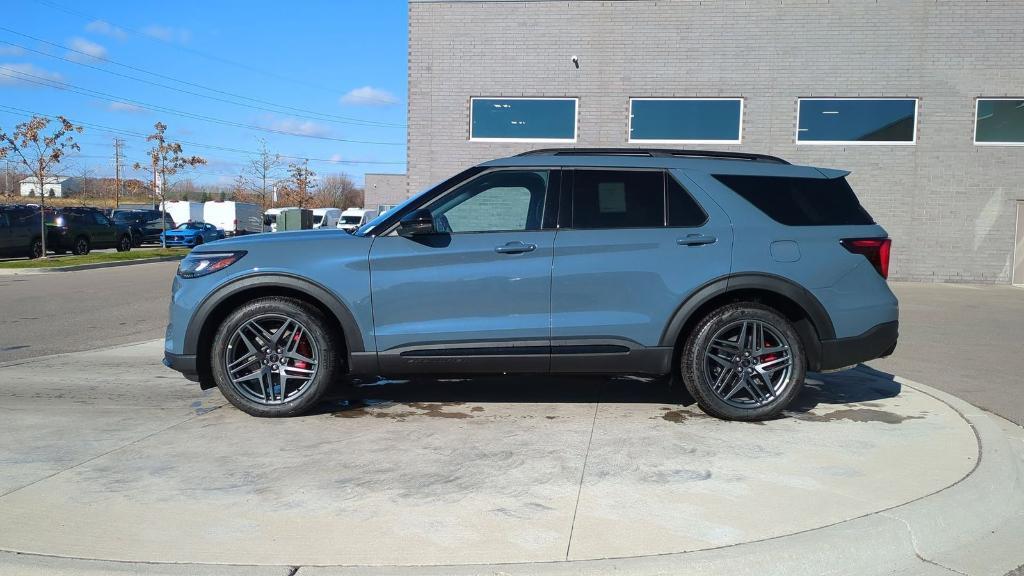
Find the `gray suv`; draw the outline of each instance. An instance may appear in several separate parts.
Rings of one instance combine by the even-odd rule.
[[[898,302],[886,284],[891,241],[860,204],[841,170],[792,165],[777,157],[742,153],[648,149],[543,149],[474,166],[429,189],[351,233],[327,231],[288,232],[231,239],[195,249],[181,264],[173,286],[164,363],[207,387],[217,386],[236,407],[257,416],[287,416],[307,412],[340,375],[619,374],[675,375],[707,413],[726,419],[758,420],[777,416],[798,393],[807,371],[834,370],[892,353],[897,341]]]

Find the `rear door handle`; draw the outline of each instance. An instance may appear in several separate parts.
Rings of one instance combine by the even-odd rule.
[[[685,246],[695,246],[706,245],[715,243],[717,240],[716,236],[706,234],[688,234],[687,236],[677,239],[677,244]]]
[[[504,245],[496,247],[495,252],[503,254],[519,254],[533,251],[538,247],[534,244],[528,244],[518,241],[512,241],[514,242],[509,242]]]

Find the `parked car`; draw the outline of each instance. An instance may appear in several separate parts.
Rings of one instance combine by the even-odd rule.
[[[39,208],[21,205],[0,205],[0,257],[22,257],[37,258],[42,255],[42,247],[39,214]]]
[[[330,228],[335,228],[340,220],[342,210],[338,208],[312,208],[313,220],[313,229]]]
[[[770,155],[684,150],[556,149],[536,151],[475,166],[409,200],[352,234],[311,231],[231,239],[195,250],[181,262],[173,286],[164,362],[207,387],[217,386],[232,404],[254,416],[286,416],[308,412],[341,373],[404,378],[424,374],[570,373],[675,375],[706,413],[725,419],[758,420],[778,416],[800,391],[806,372],[838,369],[890,354],[898,341],[898,302],[886,284],[891,240],[862,207],[841,170],[796,166]]]
[[[144,243],[159,243],[161,233],[165,230],[173,230],[176,226],[170,214],[163,214],[158,210],[148,209],[144,210],[136,209],[115,209],[112,214],[112,219],[117,223],[123,224],[129,227],[132,234],[133,246],[139,246]]]
[[[192,247],[215,241],[225,237],[225,233],[211,224],[200,222],[186,222],[160,236],[164,239],[164,244],[168,247]]]
[[[377,211],[363,208],[349,208],[342,212],[337,227],[348,232],[353,232],[366,223],[378,216]]]
[[[76,255],[86,255],[93,249],[115,248],[119,251],[129,251],[133,245],[131,229],[127,225],[115,222],[102,213],[101,209],[89,207],[68,207],[56,209],[52,224],[48,220],[47,247],[59,254],[69,251]]]

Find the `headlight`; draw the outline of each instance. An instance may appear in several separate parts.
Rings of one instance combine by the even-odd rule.
[[[237,252],[209,253],[191,253],[182,260],[179,264],[177,275],[183,278],[194,278],[202,276],[224,269],[237,261],[245,255],[246,251],[239,251]]]

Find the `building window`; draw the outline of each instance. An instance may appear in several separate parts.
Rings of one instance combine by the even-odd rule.
[[[629,142],[668,143],[740,143],[743,108],[743,100],[738,98],[689,98],[685,99],[663,98],[631,98],[630,103],[629,128]]]
[[[976,105],[975,145],[993,145],[1016,146],[1024,145],[1024,99],[1018,98],[978,98]]]
[[[840,98],[836,99],[802,98],[798,100],[798,124],[796,139],[797,144],[825,144],[858,145],[884,144],[893,145],[910,145],[916,142],[917,99],[890,99],[876,98],[870,99]]]
[[[577,98],[471,98],[470,139],[475,141],[566,142],[576,142],[577,113],[578,103]]]

